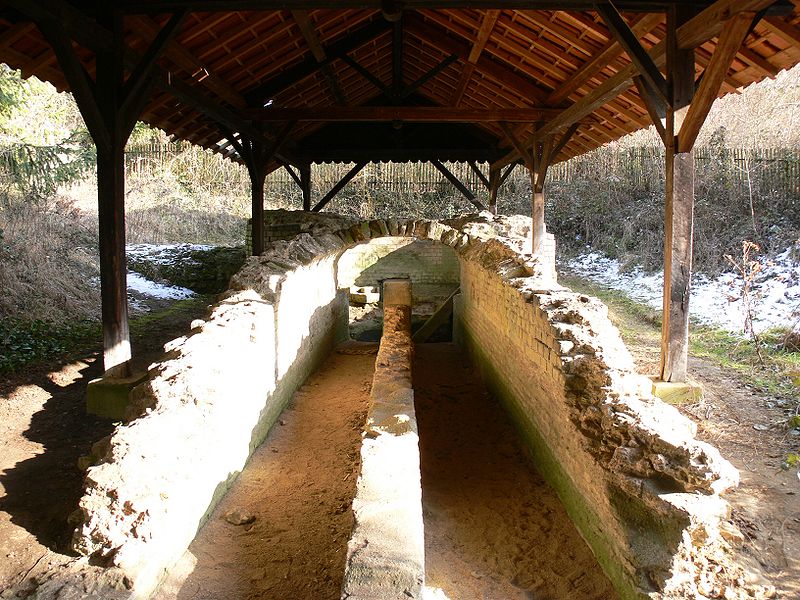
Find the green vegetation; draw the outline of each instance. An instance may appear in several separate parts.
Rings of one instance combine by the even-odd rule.
[[[96,343],[100,334],[99,322],[94,321],[78,321],[68,324],[57,324],[40,320],[27,321],[13,318],[0,319],[0,376],[9,375],[47,359],[85,349]]]

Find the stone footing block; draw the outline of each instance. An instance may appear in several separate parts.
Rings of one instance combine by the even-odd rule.
[[[656,378],[652,378],[653,383],[652,390],[653,395],[665,402],[674,405],[688,404],[696,402],[702,399],[703,395],[702,386],[696,382],[666,382]]]
[[[129,401],[130,392],[133,388],[146,380],[149,373],[143,372],[126,378],[105,376],[90,381],[87,387],[86,398],[86,408],[88,413],[116,420],[122,420]]]

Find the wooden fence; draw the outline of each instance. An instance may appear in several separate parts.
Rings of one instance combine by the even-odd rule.
[[[761,192],[785,195],[800,193],[800,148],[733,148],[698,147],[695,151],[698,180],[711,184],[715,181],[723,181],[730,185],[755,187]],[[553,166],[547,175],[550,183],[568,184],[579,180],[600,181],[608,177],[635,186],[658,185],[663,179],[664,160],[663,149],[656,147],[604,148]],[[246,186],[247,176],[243,167],[184,142],[169,144],[130,145],[126,150],[126,164],[129,172],[143,175],[154,174],[167,168],[212,170],[215,177]],[[408,195],[431,194],[453,194],[453,186],[429,163],[369,163],[346,188],[350,190],[364,189],[374,193]],[[312,192],[315,197],[326,193],[352,165],[323,164],[312,166]],[[265,193],[277,197],[293,197],[300,193],[296,183],[283,168],[268,176]],[[466,163],[446,163],[452,172],[480,197],[486,196],[485,188],[471,168]],[[528,179],[524,169],[518,168],[510,180],[520,183]],[[488,165],[480,165],[483,171],[488,175]]]

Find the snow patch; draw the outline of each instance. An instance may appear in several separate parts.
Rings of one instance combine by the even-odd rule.
[[[776,326],[792,327],[797,321],[800,308],[800,264],[794,260],[797,248],[789,248],[764,265],[753,284],[751,291],[751,302],[753,309],[753,327],[757,333]],[[700,323],[717,326],[734,333],[744,333],[745,313],[741,296],[743,281],[738,274],[727,272],[713,279],[699,273],[693,275],[689,309],[693,319]],[[618,261],[597,252],[587,252],[567,262],[568,270],[595,282],[623,292],[633,299],[657,309],[662,308],[663,274],[647,274],[639,268],[623,272]]]
[[[162,299],[173,299],[177,300],[192,297],[196,294],[188,289],[183,287],[167,285],[152,281],[133,271],[129,271],[127,275],[127,286],[129,291],[134,291],[147,296]]]

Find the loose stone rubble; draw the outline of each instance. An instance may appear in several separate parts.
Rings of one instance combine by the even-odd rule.
[[[556,284],[550,236],[543,256],[532,256],[525,242],[531,219],[480,214],[444,222],[394,219],[366,221],[336,230],[328,226],[268,245],[264,255],[249,258],[207,320],[167,346],[165,360],[152,366],[150,380],[136,389],[127,420],[95,452],[95,464],[88,468],[74,550],[120,569],[139,596],[146,596],[183,552],[202,523],[274,422],[291,394],[336,340],[346,334],[347,290],[337,290],[336,262],[346,249],[382,236],[407,236],[438,241],[456,249],[461,265],[461,294],[455,303],[456,339],[468,347],[492,388],[506,403],[529,445],[537,465],[559,494],[576,525],[623,598],[766,598],[771,593],[730,560],[728,540],[737,537],[726,502],[718,495],[738,483],[738,472],[712,447],[694,439],[694,424],[650,395],[650,381],[635,372],[632,360],[601,303]]]

